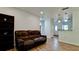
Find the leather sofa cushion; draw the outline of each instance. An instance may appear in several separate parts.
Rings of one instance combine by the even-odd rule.
[[[34,41],[32,40],[28,40],[24,42],[24,45],[30,45],[34,44]]]
[[[25,40],[26,38],[26,40],[30,38],[27,36],[19,36],[21,37],[17,37],[17,39],[21,39]]]
[[[44,41],[46,39],[43,37],[37,37],[39,38],[36,38],[33,40],[37,42],[38,41]]]
[[[26,31],[18,31],[17,33],[16,31],[16,36],[18,37],[22,36],[20,37],[24,36],[28,36],[30,34]]]
[[[30,35],[29,38],[32,39],[33,37],[33,39],[41,36],[37,35]]]
[[[17,39],[18,42],[23,42],[25,41],[21,39]]]
[[[39,33],[41,32],[37,30],[36,30],[29,31],[29,34],[32,35],[42,35]]]

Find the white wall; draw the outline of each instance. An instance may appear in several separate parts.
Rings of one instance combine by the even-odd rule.
[[[59,32],[59,40],[66,43],[77,45],[79,46],[79,8],[71,8],[72,10],[73,22],[73,27],[72,31],[67,31]]]
[[[1,13],[14,16],[15,18],[15,30],[25,30],[23,29],[28,30],[40,30],[40,25],[39,27],[40,22],[39,18],[40,20],[40,18],[32,14],[30,14],[24,11],[20,10],[16,8],[6,7],[2,8],[4,7],[0,7],[0,13]]]

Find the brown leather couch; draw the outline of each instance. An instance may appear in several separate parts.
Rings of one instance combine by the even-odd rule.
[[[41,35],[40,31],[38,30],[17,30],[19,31],[15,31],[15,36],[16,44],[16,48],[21,51],[29,50],[30,49],[41,44],[45,43],[47,39],[48,38],[44,35]]]

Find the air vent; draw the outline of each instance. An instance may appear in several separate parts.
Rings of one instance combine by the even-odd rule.
[[[70,8],[68,7],[66,7],[61,10],[66,10]]]

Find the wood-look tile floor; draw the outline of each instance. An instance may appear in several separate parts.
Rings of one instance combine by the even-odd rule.
[[[47,42],[46,43],[36,47],[31,49],[31,50],[28,51],[79,51],[79,46],[76,46],[68,44],[67,43],[59,42],[57,37],[53,37],[55,38],[47,39]],[[12,49],[9,51],[16,51],[16,49]]]
[[[34,48],[29,51],[79,51],[79,46],[77,46],[65,43],[61,42],[59,42],[57,37],[53,37],[55,38],[48,39],[46,43],[37,47]]]

